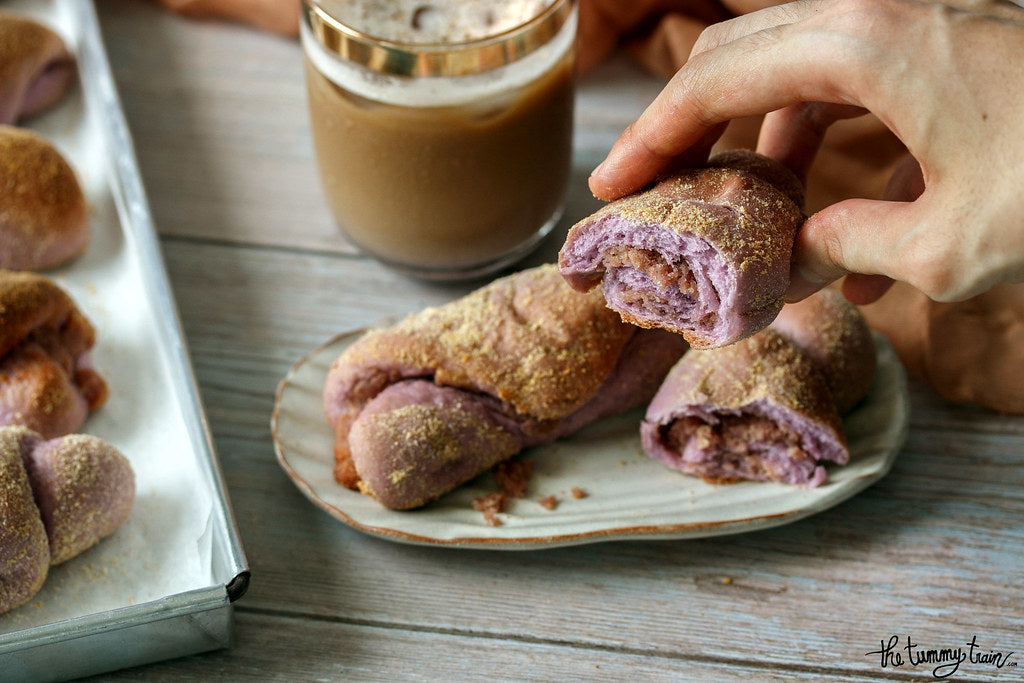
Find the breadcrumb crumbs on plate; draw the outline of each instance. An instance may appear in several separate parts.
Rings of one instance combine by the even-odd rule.
[[[533,474],[533,462],[528,459],[516,459],[503,461],[494,467],[492,474],[502,493],[511,498],[523,498]]]
[[[487,525],[492,527],[501,525],[501,521],[496,515],[504,510],[507,498],[505,494],[501,492],[496,492],[475,498],[472,503],[474,510],[481,512]]]
[[[573,486],[570,490],[571,495],[575,499],[582,499],[587,497],[588,493],[583,489],[577,486]]]
[[[538,503],[546,509],[549,510],[553,510],[557,507],[558,503],[558,499],[553,495],[549,495],[549,496],[539,499]]]

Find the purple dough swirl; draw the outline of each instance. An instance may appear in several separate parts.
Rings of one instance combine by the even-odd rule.
[[[728,347],[687,353],[670,372],[650,404],[641,427],[641,440],[645,453],[667,466],[715,483],[729,483],[744,479],[781,482],[809,488],[822,484],[827,476],[821,462],[847,463],[849,456],[840,419],[824,378],[816,363],[799,346],[770,328]]]
[[[682,334],[694,348],[711,348],[733,343],[766,327],[781,310],[789,283],[790,260],[796,232],[802,222],[802,186],[782,164],[751,152],[737,151],[714,156],[705,168],[688,170],[663,181],[645,191],[610,203],[572,228],[559,256],[560,273],[573,288],[584,292],[600,284],[608,306],[628,322],[647,328],[658,327]]]

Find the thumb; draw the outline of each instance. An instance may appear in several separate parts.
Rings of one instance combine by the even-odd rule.
[[[912,155],[906,154],[896,165],[885,190],[884,199],[898,201],[914,201],[926,190],[921,167]],[[858,305],[872,303],[885,294],[893,283],[892,278],[877,274],[850,273],[843,280],[842,291],[848,300]]]
[[[914,203],[859,199],[849,199],[830,206],[809,217],[797,234],[791,269],[791,282],[787,297],[789,301],[801,300],[848,273],[853,273],[902,279],[897,246],[903,236],[911,233],[916,221]],[[885,290],[878,278],[873,278],[874,286],[866,289],[861,299],[880,296]]]

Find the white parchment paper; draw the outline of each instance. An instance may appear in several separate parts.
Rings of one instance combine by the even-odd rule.
[[[137,498],[129,519],[112,535],[78,557],[52,569],[43,589],[25,605],[0,616],[0,637],[23,629],[132,606],[214,584],[210,525],[219,521],[218,499],[201,459],[211,454],[196,453],[193,422],[202,417],[191,413],[181,395],[181,378],[171,352],[183,342],[166,335],[166,311],[149,299],[152,291],[145,281],[154,266],[137,247],[138,238],[120,220],[115,201],[112,160],[131,151],[114,147],[103,131],[102,112],[88,95],[95,83],[80,67],[78,83],[56,109],[22,124],[51,139],[76,170],[92,207],[92,240],[85,255],[47,274],[68,291],[98,331],[93,363],[110,385],[109,399],[79,431],[102,437],[116,446],[129,458],[137,477]],[[53,27],[77,54],[87,27],[78,26],[70,4],[80,0],[18,0],[0,4],[3,10],[24,13]]]

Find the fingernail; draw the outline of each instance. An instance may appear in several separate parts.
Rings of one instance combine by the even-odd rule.
[[[618,196],[614,187],[609,184],[603,174],[609,166],[607,160],[599,165],[593,170],[588,179],[588,186],[594,196],[599,199],[607,201]]]

